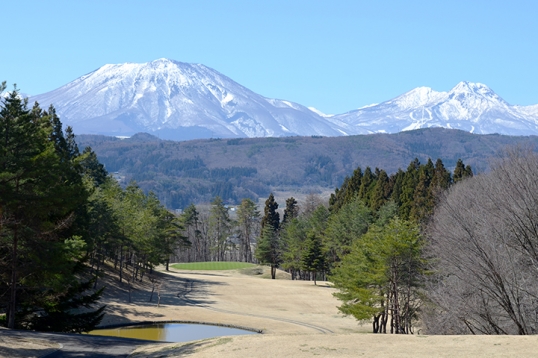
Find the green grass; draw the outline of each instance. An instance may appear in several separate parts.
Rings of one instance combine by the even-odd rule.
[[[237,269],[248,268],[256,266],[256,265],[250,263],[240,262],[195,262],[191,263],[180,263],[171,265],[172,268],[183,270],[232,270]]]

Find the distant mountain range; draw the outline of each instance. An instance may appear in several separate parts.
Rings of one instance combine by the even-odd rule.
[[[486,86],[478,83],[461,82],[448,92],[438,92],[426,87],[417,88],[391,100],[337,115],[327,115],[293,102],[263,97],[216,71],[204,65],[183,63],[167,59],[160,59],[143,64],[129,63],[104,66],[55,90],[29,98],[31,103],[37,100],[44,108],[53,103],[64,124],[72,126],[76,134],[100,134],[118,136],[130,136],[139,132],[147,132],[165,139],[182,140],[204,138],[280,137],[287,136],[337,136],[376,133],[392,133],[419,128],[440,127],[458,129],[480,134],[538,135],[538,106],[512,106]]]
[[[475,174],[488,170],[491,158],[499,155],[506,147],[538,148],[538,136],[479,135],[457,130],[438,128],[427,128],[397,133],[332,137],[310,137],[207,139],[176,142],[157,138],[148,134],[138,134],[123,140],[109,136],[95,135],[77,135],[77,141],[80,149],[90,145],[108,171],[114,173],[124,184],[134,180],[145,192],[154,191],[164,205],[172,209],[184,208],[191,203],[208,203],[217,195],[227,202],[237,204],[244,198],[260,199],[263,208],[263,202],[272,191],[281,204],[292,194],[297,199],[311,192],[328,194],[341,185],[346,176],[350,176],[358,166],[364,171],[366,167],[383,169],[389,174],[396,173],[399,168],[405,170],[411,161],[417,158],[424,164],[430,157],[435,164],[437,157],[441,159],[448,170],[453,171],[458,159],[462,159],[466,165],[471,165]]]
[[[417,88],[391,100],[328,118],[348,131],[361,134],[382,132],[391,133],[421,128],[440,127],[454,129],[459,129],[469,132],[479,134],[534,135],[538,134],[538,105],[530,106],[512,106],[505,101],[488,87],[479,83],[461,82],[448,92],[437,92],[427,87]]]

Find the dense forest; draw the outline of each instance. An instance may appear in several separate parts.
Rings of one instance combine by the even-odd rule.
[[[424,163],[430,158],[442,158],[451,172],[459,158],[473,167],[475,173],[486,172],[489,167],[488,158],[496,156],[503,147],[517,145],[538,145],[538,137],[515,137],[496,135],[476,135],[461,131],[439,128],[431,128],[404,132],[396,134],[378,134],[341,137],[315,137],[249,138],[197,140],[181,142],[166,141],[142,132],[126,140],[112,137],[85,135],[76,136],[80,147],[91,146],[108,171],[115,174],[125,186],[133,179],[147,193],[152,190],[164,205],[171,209],[184,209],[190,204],[208,204],[217,195],[227,204],[237,205],[246,197],[256,202],[267,197],[272,192],[278,196],[285,191],[305,195],[310,192],[327,193],[342,185],[344,178],[358,167],[382,168],[389,175],[407,167],[408,163],[416,158]]]
[[[80,153],[71,128],[64,129],[52,105],[46,112],[36,103],[30,110],[15,88],[2,99],[0,112],[0,324],[10,328],[63,332],[83,332],[91,330],[102,320],[105,307],[98,304],[104,288],[98,281],[105,263],[115,268],[121,282],[131,283],[135,280],[141,280],[156,264],[166,263],[171,253],[179,246],[189,244],[184,238],[179,220],[164,207],[153,194],[146,194],[133,183],[123,188],[108,174],[89,146]],[[6,88],[3,83],[0,92]]]

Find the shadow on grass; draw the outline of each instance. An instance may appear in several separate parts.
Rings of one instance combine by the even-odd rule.
[[[18,348],[0,347],[0,357],[41,357],[49,354],[55,351],[59,348],[30,349],[26,348]]]
[[[52,343],[57,343],[63,346],[51,354],[47,355],[48,358],[64,357],[97,357],[101,358],[116,357],[125,357],[131,352],[139,346],[148,344],[148,341],[144,341],[136,339],[128,339],[122,338],[93,336],[84,334],[64,333],[51,333],[17,330],[7,330],[2,332],[3,335],[17,339],[37,338],[46,340]],[[23,347],[17,350],[13,351],[4,347],[0,347],[0,357],[40,357],[44,354],[53,351],[33,350],[24,350]]]
[[[118,275],[109,272],[99,280],[101,284],[106,286],[102,299],[99,303],[107,305],[105,317],[99,326],[119,325],[128,324],[134,321],[149,321],[156,322],[165,318],[166,312],[161,313],[153,308],[168,306],[185,307],[189,306],[196,307],[203,307],[211,305],[215,302],[211,297],[213,292],[212,287],[219,285],[227,285],[227,283],[204,279],[203,274],[194,278],[189,273],[189,278],[181,277],[181,272],[173,271],[171,273],[157,272],[145,276],[142,282],[138,281],[130,284],[126,282],[119,283]],[[143,308],[151,308],[151,312]]]
[[[159,350],[153,352],[143,351],[134,353],[129,357],[137,357],[154,358],[166,356],[176,356],[178,357],[192,354],[197,353],[205,349],[224,344],[231,342],[233,338],[226,337],[221,338],[213,338],[197,341],[187,343],[183,343],[179,345],[170,346],[166,346]]]
[[[102,303],[107,304],[112,304],[117,303],[147,307],[156,307],[158,302],[162,305],[189,306],[194,305],[205,305],[213,303],[211,299],[211,287],[218,285],[228,285],[225,283],[202,279],[205,276],[221,276],[217,274],[193,273],[188,272],[190,276],[195,275],[199,275],[200,279],[186,278],[181,277],[181,272],[173,271],[173,274],[158,272],[145,276],[142,282],[137,281],[130,284],[124,281],[120,284],[117,277],[109,275],[100,280],[101,284],[106,286],[102,299]],[[150,282],[150,277],[154,282]]]

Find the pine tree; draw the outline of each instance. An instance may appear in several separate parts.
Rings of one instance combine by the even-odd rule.
[[[363,175],[361,168],[357,167],[354,171],[349,181],[349,183],[344,194],[344,198],[339,207],[347,203],[354,201],[359,193],[361,187]]]
[[[262,231],[266,226],[270,226],[273,231],[276,232],[278,231],[280,224],[280,216],[277,211],[278,207],[278,203],[276,203],[275,199],[273,194],[271,193],[265,203],[264,211],[264,215],[262,219],[261,224]]]
[[[464,173],[464,178],[468,178],[473,177],[473,173],[472,169],[470,165],[466,165]]]
[[[281,262],[281,251],[279,235],[280,217],[279,213],[277,212],[278,206],[274,198],[274,195],[271,193],[265,203],[264,214],[261,223],[261,235],[258,242],[255,254],[256,258],[262,263],[269,264],[271,267],[271,275],[272,279],[276,279],[276,270]]]
[[[431,184],[432,192],[436,193],[439,190],[443,190],[448,188],[451,184],[451,176],[449,171],[447,171],[441,159],[437,159],[435,166],[434,173]]]
[[[371,190],[375,184],[375,183],[377,179],[375,175],[371,170],[370,167],[367,167],[362,178],[361,183],[358,194],[359,199],[363,200],[366,204],[367,202],[368,204],[371,193]]]
[[[282,227],[286,225],[289,222],[298,216],[299,210],[298,206],[296,205],[298,204],[296,199],[292,197],[291,197],[286,200],[286,207],[284,211],[283,219],[281,225]]]
[[[410,213],[410,218],[419,222],[429,216],[433,210],[434,202],[433,196],[430,189],[434,174],[434,166],[432,161],[429,158],[427,164],[420,167],[419,171],[417,184],[413,196],[413,204]]]
[[[378,178],[373,188],[372,193],[370,197],[369,207],[375,212],[390,198],[391,194],[391,184],[389,178],[387,174],[384,170],[379,170]]]
[[[282,268],[291,273],[292,280],[296,279],[300,275],[302,267],[301,264],[302,255],[304,248],[304,243],[306,239],[306,233],[308,229],[308,220],[303,216],[293,219],[283,226],[280,233],[281,235],[282,263]]]
[[[331,268],[337,265],[344,256],[349,253],[349,249],[353,242],[359,239],[363,234],[367,232],[368,228],[372,221],[372,214],[370,209],[360,199],[356,198],[355,201],[348,203],[341,208],[338,212],[331,215],[328,220],[326,229],[324,231],[324,238],[328,256],[328,262]]]
[[[454,168],[453,179],[454,183],[456,183],[464,179],[465,177],[465,167],[462,160],[460,159],[458,159],[455,169]]]
[[[359,195],[360,190],[362,185],[363,175],[361,168],[357,167],[354,171],[352,177],[346,177],[340,189],[339,188],[335,189],[335,193],[331,195],[329,202],[329,210],[332,212],[337,212],[342,206],[355,200]],[[370,179],[371,170],[367,168],[369,172],[368,176],[366,180]]]
[[[210,210],[209,223],[209,234],[211,238],[212,244],[211,250],[215,253],[215,257],[216,261],[224,261],[227,248],[227,239],[231,232],[231,221],[229,217],[228,210],[225,206],[221,198],[217,196],[211,203],[212,206]]]
[[[386,327],[390,317],[390,333],[412,333],[412,325],[421,302],[420,290],[421,280],[425,270],[425,261],[423,254],[424,241],[420,238],[418,225],[395,218],[382,227],[374,226],[364,235],[353,243],[350,253],[344,257],[341,264],[334,271],[330,279],[339,291],[334,295],[344,303],[338,309],[345,314],[354,316],[358,320],[373,319],[373,333],[386,333]]]
[[[302,256],[301,261],[301,265],[303,269],[308,272],[313,273],[313,278],[315,286],[317,273],[324,271],[326,266],[325,263],[325,255],[322,242],[321,237],[311,232],[308,234],[307,239],[305,243],[305,249]]]
[[[401,186],[399,198],[400,207],[399,216],[403,219],[409,219],[411,215],[411,211],[414,204],[413,204],[415,189],[418,183],[419,176],[420,162],[416,157],[409,165],[404,175]]]
[[[271,225],[266,225],[262,230],[261,234],[258,240],[256,249],[255,254],[256,259],[261,263],[270,265],[271,269],[271,278],[276,280],[276,270],[282,261],[282,256],[281,243],[279,239],[278,234]]]
[[[193,262],[202,261],[208,261],[208,247],[203,239],[200,227],[201,226],[199,213],[195,205],[191,203],[185,210],[181,216],[181,221],[185,231],[185,235],[190,243],[191,241],[191,247],[188,251],[188,260]]]
[[[86,147],[83,151],[80,161],[83,171],[87,176],[93,180],[95,186],[102,185],[106,181],[108,174],[103,164],[99,162],[96,155],[93,151],[91,147]],[[76,142],[68,139],[68,143],[72,143],[76,146]],[[74,145],[72,144],[69,146],[71,147]],[[69,133],[68,136],[69,139]]]
[[[76,258],[69,254],[68,247],[73,244],[77,246],[85,245],[81,238],[83,234],[78,218],[84,209],[88,194],[83,184],[76,158],[66,151],[67,144],[58,118],[41,110],[37,104],[29,111],[26,100],[22,100],[16,88],[4,98],[0,107],[0,254],[0,283],[2,291],[9,293],[0,299],[0,305],[6,313],[6,323],[9,328],[19,327],[28,320],[24,313],[37,309],[47,302],[58,302],[57,298],[74,285],[73,267],[81,258]],[[53,289],[54,295],[44,295],[44,288]]]
[[[252,260],[251,244],[252,238],[256,237],[256,232],[258,231],[259,219],[260,214],[255,203],[250,199],[243,199],[237,211],[239,236],[241,240],[241,249],[240,247],[241,259],[245,262],[251,262]]]

